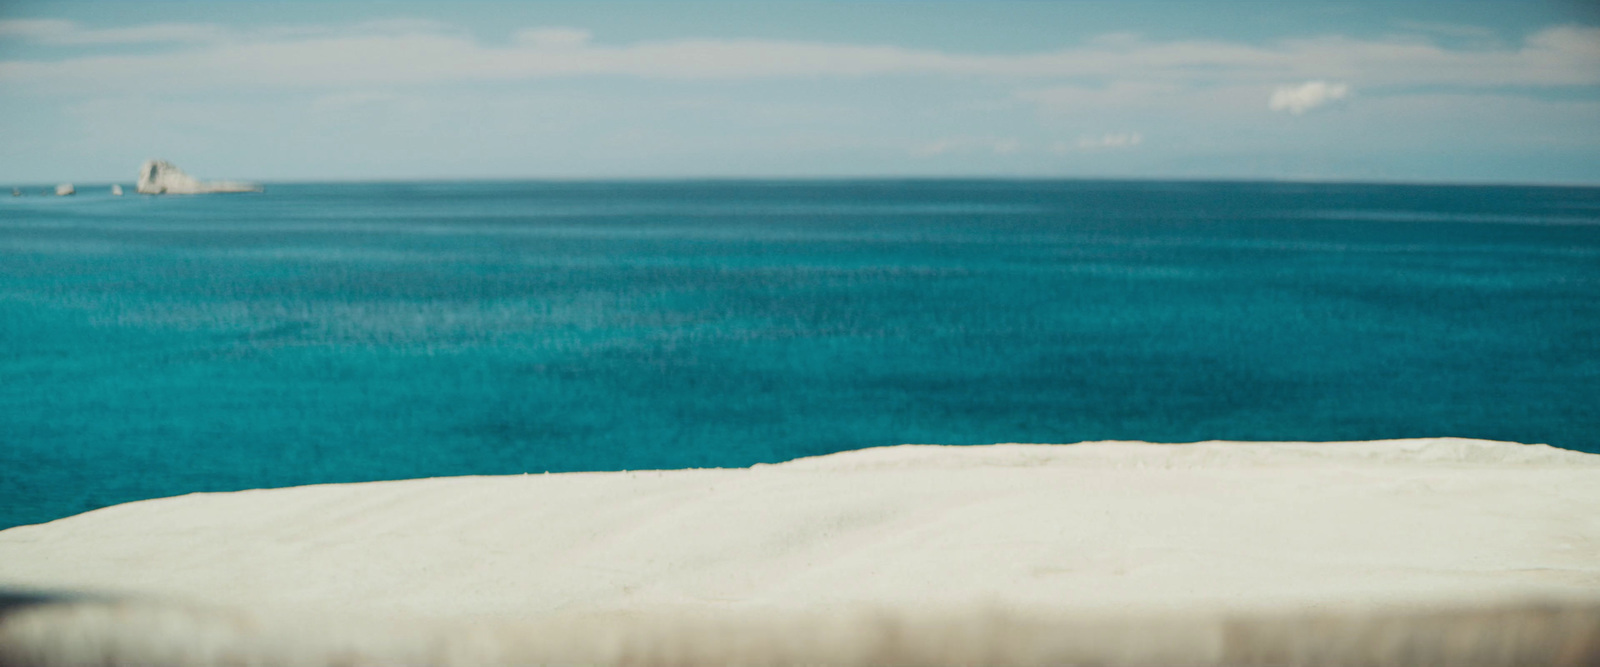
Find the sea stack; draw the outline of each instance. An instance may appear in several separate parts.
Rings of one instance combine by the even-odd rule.
[[[171,163],[163,160],[149,160],[142,164],[139,170],[137,192],[141,194],[189,194],[247,192],[258,192],[262,190],[261,186],[252,183],[225,181],[202,182],[190,176]]]
[[[55,196],[66,196],[75,195],[75,187],[69,183],[56,185],[54,192]]]
[[[110,191],[113,196],[122,196],[124,193],[122,187],[118,184],[112,184]]]

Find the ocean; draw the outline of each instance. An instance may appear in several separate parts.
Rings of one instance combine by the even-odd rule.
[[[47,521],[111,504],[192,492],[454,475],[737,466],[899,443],[1262,440],[1326,441],[1449,436],[1512,440],[1600,453],[1600,188],[1119,181],[843,180],[837,181],[514,182],[270,184],[262,194],[112,198],[106,186],[80,187],[77,197],[0,197],[0,527]]]

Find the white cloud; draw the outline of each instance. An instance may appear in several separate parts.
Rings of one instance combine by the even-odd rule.
[[[1280,86],[1273,91],[1268,101],[1269,109],[1275,111],[1286,111],[1296,116],[1311,110],[1348,97],[1350,87],[1343,83],[1333,83],[1317,80],[1296,85]]]
[[[87,45],[220,42],[232,36],[229,30],[217,25],[188,23],[160,23],[122,28],[98,29],[85,29],[75,22],[60,20],[0,20],[0,36],[8,36],[39,43],[55,45]]]
[[[1060,155],[1075,153],[1090,153],[1110,150],[1125,149],[1138,146],[1143,143],[1143,135],[1137,132],[1115,132],[1095,135],[1085,135],[1078,138],[1075,142],[1061,141],[1053,143],[1050,147],[1050,152]]]
[[[1486,39],[1494,37],[1494,30],[1481,26],[1443,22],[1433,22],[1401,20],[1393,22],[1395,26],[1409,30],[1455,37],[1480,38]]]
[[[1007,155],[1014,154],[1022,150],[1022,143],[1014,138],[956,136],[943,138],[938,140],[913,146],[910,151],[911,155],[921,158],[929,158],[949,154],[991,153],[997,155]]]
[[[619,75],[658,79],[715,80],[799,77],[942,76],[1090,81],[1109,80],[1137,85],[1264,85],[1286,80],[1345,80],[1367,85],[1542,86],[1600,84],[1600,28],[1555,27],[1531,35],[1521,45],[1451,50],[1424,39],[1360,40],[1338,37],[1283,41],[1265,46],[1219,41],[1154,42],[1122,33],[1060,50],[1019,54],[972,54],[876,45],[737,39],[660,41],[611,46],[594,45],[589,31],[567,27],[535,27],[520,31],[510,46],[485,45],[460,29],[428,21],[405,21],[289,32],[265,28],[238,35],[207,24],[159,24],[93,31],[65,21],[0,21],[0,34],[56,43],[185,42],[190,48],[158,54],[98,55],[52,61],[0,61],[0,81],[76,89],[179,90],[231,85],[293,87],[367,87],[601,75]]]
[[[416,33],[429,33],[467,35],[464,31],[448,23],[430,19],[402,18],[371,19],[357,24],[348,32],[359,34],[381,34],[400,35]],[[339,32],[325,27],[320,33],[327,34]]]
[[[1130,133],[1109,133],[1097,136],[1086,136],[1079,139],[1077,146],[1081,149],[1089,150],[1096,149],[1110,149],[1134,147],[1140,145],[1143,141],[1142,134],[1135,132]]]
[[[517,31],[514,36],[514,40],[519,44],[538,49],[575,49],[587,46],[592,38],[592,31],[574,28],[556,27],[527,29]]]
[[[63,118],[53,135],[81,137],[84,163],[100,159],[96,144],[124,145],[139,157],[155,146],[211,150],[248,176],[276,151],[314,155],[324,173],[397,174],[401,164],[423,164],[440,174],[999,173],[1094,173],[1110,169],[1167,173],[1264,173],[1317,156],[1345,154],[1345,164],[1370,165],[1354,147],[1380,152],[1400,145],[1417,154],[1497,141],[1545,141],[1510,112],[1490,114],[1475,99],[1494,96],[1546,102],[1548,126],[1577,135],[1597,117],[1592,107],[1575,106],[1594,91],[1530,91],[1539,86],[1600,85],[1600,29],[1550,28],[1512,45],[1443,46],[1424,39],[1359,40],[1337,37],[1259,44],[1218,41],[1158,41],[1122,33],[1060,49],[1018,54],[970,53],[880,45],[732,39],[619,42],[572,27],[505,27],[510,40],[481,39],[458,26],[410,20],[352,25],[241,28],[216,40],[179,42],[151,48],[48,49],[49,60],[18,59],[28,49],[5,49],[12,59],[0,62],[0,101],[32,115],[8,114],[19,137],[51,110],[86,99],[149,100],[150,110],[120,101]],[[0,22],[3,40],[123,40],[208,34],[138,26],[108,36],[65,22]],[[1334,123],[1260,123],[1264,105],[1292,115],[1356,94],[1361,100]],[[1472,141],[1450,143],[1427,128],[1444,125]],[[174,130],[126,133],[149,122],[168,123]],[[1452,94],[1466,102],[1418,96]],[[669,83],[635,86],[638,78]],[[44,156],[45,148],[17,149]]]
[[[15,20],[0,20],[0,36],[37,40],[48,38],[48,36],[68,32],[75,28],[71,21],[42,19],[17,19]]]

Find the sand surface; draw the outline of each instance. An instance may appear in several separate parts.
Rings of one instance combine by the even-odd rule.
[[[0,533],[0,588],[91,592],[240,609],[317,612],[362,619],[505,623],[624,614],[682,618],[826,617],[865,610],[931,615],[985,610],[1123,618],[1191,613],[1301,614],[1359,608],[1366,613],[1545,602],[1589,604],[1600,594],[1600,457],[1535,445],[1452,439],[1350,443],[1259,443],[904,446],[850,452],[753,468],[446,478],[192,495],[132,503]]]
[[[1363,443],[1154,445],[1138,443],[964,447],[906,446],[865,450],[751,468],[449,478],[191,495],[110,507],[50,523],[0,531],[0,586],[155,594],[182,599],[407,616],[510,616],[659,608],[818,609],[864,604],[922,608],[985,605],[1079,609],[1281,608],[1342,603],[1454,602],[1506,597],[1600,595],[1600,457],[1540,446],[1463,440],[1415,440]]]

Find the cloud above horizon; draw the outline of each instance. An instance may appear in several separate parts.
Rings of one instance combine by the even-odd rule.
[[[0,36],[50,45],[120,45],[209,42],[220,42],[227,38],[229,31],[217,25],[185,23],[156,23],[124,28],[100,29],[86,29],[71,21],[50,19],[0,20]]]
[[[605,26],[557,22],[499,26],[489,35],[447,21],[391,17],[353,22],[270,25],[162,21],[105,27],[58,19],[0,20],[0,125],[23,155],[129,160],[154,155],[238,155],[238,168],[216,169],[248,179],[273,175],[245,161],[276,154],[285,172],[309,163],[333,173],[410,174],[410,163],[461,174],[924,174],[1285,174],[1370,173],[1441,151],[1512,151],[1534,164],[1546,150],[1580,151],[1595,141],[1566,139],[1600,115],[1600,28],[1571,25],[1534,26],[1520,36],[1489,39],[1469,27],[1425,25],[1406,33],[1220,39],[1202,35],[1170,40],[1118,31],[1006,52],[953,42],[746,38],[735,32],[689,38],[680,33],[608,38]]]
[[[1345,99],[1351,87],[1343,83],[1331,83],[1319,80],[1306,82],[1298,85],[1280,86],[1273,91],[1268,102],[1268,109],[1275,111],[1285,111],[1294,115],[1301,115],[1311,110]]]
[[[1096,136],[1086,136],[1079,139],[1077,147],[1084,150],[1128,148],[1138,146],[1143,142],[1143,134],[1136,132],[1129,133],[1108,133]]]
[[[1264,45],[1209,40],[1153,41],[1127,34],[1106,35],[1079,46],[1035,53],[976,54],[880,45],[749,39],[694,39],[647,41],[618,45],[597,43],[591,30],[571,27],[533,26],[516,31],[510,45],[487,44],[464,31],[433,21],[381,21],[338,27],[264,28],[246,33],[215,25],[168,23],[90,30],[68,20],[0,20],[0,35],[49,44],[172,44],[180,47],[161,53],[93,55],[49,61],[16,59],[0,62],[0,81],[58,88],[89,86],[174,90],[233,85],[288,87],[403,85],[588,76],[623,76],[669,80],[730,80],[804,77],[948,76],[1015,79],[1110,79],[1157,82],[1265,84],[1280,80],[1359,79],[1363,85],[1540,86],[1600,84],[1600,28],[1555,26],[1530,35],[1518,46],[1494,49],[1450,49],[1419,38],[1362,40],[1338,36],[1284,40]]]

